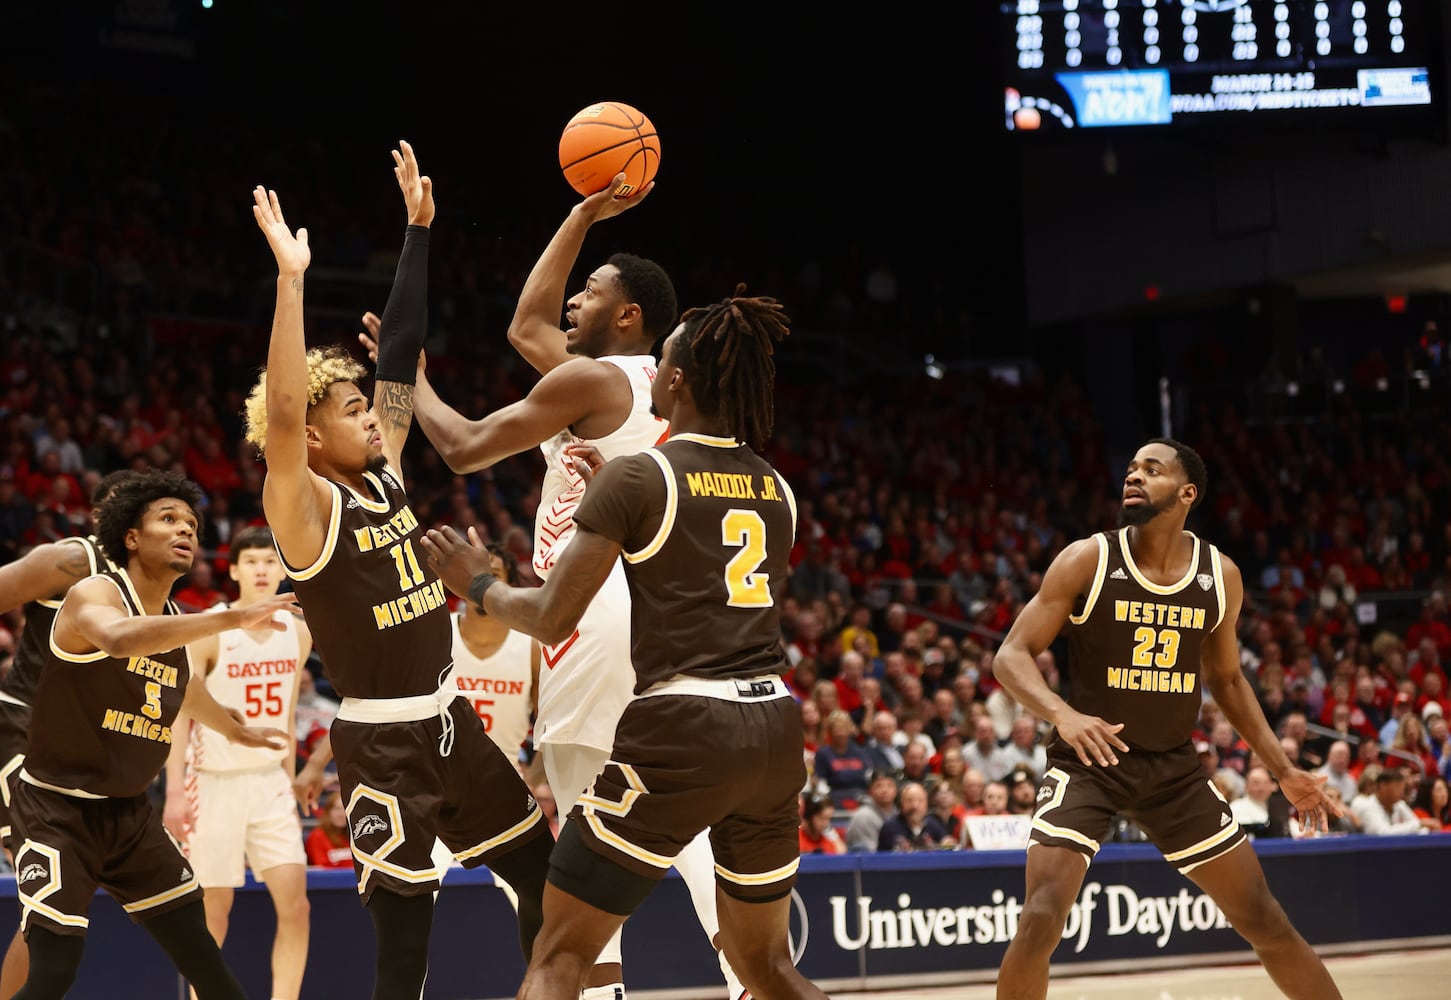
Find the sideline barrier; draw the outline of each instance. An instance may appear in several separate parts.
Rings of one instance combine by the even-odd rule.
[[[969,851],[931,854],[803,857],[792,927],[802,972],[829,992],[992,980],[1021,908],[1024,851]],[[1451,897],[1451,834],[1409,837],[1341,837],[1304,841],[1263,841],[1255,845],[1273,890],[1302,934],[1321,951],[1443,945],[1451,941],[1451,924],[1442,902]],[[1254,960],[1249,949],[1204,895],[1148,845],[1106,844],[1088,874],[1054,961],[1056,969],[1086,972]],[[452,869],[439,896],[426,1000],[489,1000],[514,996],[524,968],[512,909],[486,870]],[[624,938],[626,975],[633,998],[719,998],[724,992],[717,962],[695,917],[684,883],[672,872],[630,920]],[[313,942],[302,1000],[354,1000],[370,996],[374,951],[371,923],[357,900],[351,870],[309,872]],[[184,997],[172,967],[157,945],[105,894],[97,894],[81,971],[69,997],[111,1000]],[[236,894],[226,953],[250,997],[267,997],[273,917],[265,889],[250,879]],[[0,929],[8,940],[18,921],[14,876],[0,877]]]

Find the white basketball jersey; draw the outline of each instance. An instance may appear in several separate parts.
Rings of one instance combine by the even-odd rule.
[[[295,617],[288,611],[277,611],[273,618],[284,625],[283,632],[268,632],[260,641],[241,628],[219,633],[217,662],[206,679],[206,687],[220,705],[241,711],[248,726],[274,727],[292,733],[295,707],[297,669],[307,669],[300,662],[300,647]],[[189,764],[198,771],[211,772],[252,770],[280,763],[290,757],[291,748],[275,749],[245,747],[231,742],[218,733],[198,723],[192,725]]]
[[[633,694],[634,673],[629,654],[629,596],[618,560],[609,580],[592,601],[575,634],[555,646],[543,646],[535,742],[580,743],[607,751],[612,747],[616,723]],[[582,440],[567,429],[540,446],[547,465],[536,519],[533,569],[544,580],[575,534],[574,515],[586,486],[575,471],[564,463],[563,448]],[[586,441],[598,448],[605,460],[639,453],[668,437],[668,422],[651,415],[650,388],[656,374],[656,361],[651,355],[602,357],[598,360],[615,365],[627,375],[635,400],[630,414],[618,429],[604,437]]]
[[[511,761],[518,758],[520,747],[528,737],[530,726],[531,653],[533,640],[528,634],[511,630],[494,653],[482,659],[469,650],[460,633],[460,614],[451,615],[452,628],[453,676],[464,697],[478,714],[491,738]]]

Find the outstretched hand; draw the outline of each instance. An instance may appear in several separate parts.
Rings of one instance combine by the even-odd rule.
[[[492,556],[484,547],[475,529],[470,528],[467,541],[448,525],[440,529],[430,529],[420,541],[430,563],[449,590],[458,596],[467,599],[470,585],[478,574],[492,572]]]
[[[378,355],[378,338],[381,325],[381,319],[371,311],[366,311],[361,319],[366,331],[358,333],[358,340],[365,350],[370,362],[376,366]],[[421,381],[426,369],[426,352],[420,349],[417,367],[418,376]]]
[[[290,737],[284,731],[271,727],[241,726],[231,735],[231,742],[244,746],[262,749],[281,750],[288,749]]]
[[[580,203],[579,208],[589,219],[591,223],[616,216],[640,204],[652,192],[656,181],[651,181],[636,193],[625,197],[618,196],[619,191],[626,181],[626,173],[620,172],[613,178],[611,183],[601,190],[588,196]]]
[[[391,151],[395,162],[394,173],[404,197],[410,225],[430,226],[435,214],[431,178],[420,175],[418,163],[412,147],[406,140],[400,140],[398,149]]]
[[[297,596],[295,592],[278,593],[249,607],[236,609],[238,616],[238,627],[243,628],[267,627],[274,631],[286,631],[286,625],[282,622],[274,620],[275,613],[280,610],[297,611]]]
[[[260,185],[254,189],[254,217],[267,239],[276,259],[280,275],[301,275],[309,266],[311,258],[307,230],[299,227],[294,236],[284,218],[276,192],[267,190]]]

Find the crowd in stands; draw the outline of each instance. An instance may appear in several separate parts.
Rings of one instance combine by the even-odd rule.
[[[1068,370],[1026,365],[1017,381],[949,371],[943,379],[884,367],[839,379],[781,378],[769,458],[795,487],[800,521],[782,620],[792,685],[803,705],[810,781],[803,791],[802,852],[969,848],[968,816],[1029,815],[1044,764],[1045,721],[1026,715],[993,677],[994,649],[1068,541],[1115,524],[1119,475],[1091,393]],[[241,439],[241,405],[264,359],[267,327],[260,244],[249,217],[216,194],[256,183],[246,157],[214,156],[206,176],[168,178],[167,162],[195,162],[208,130],[133,129],[99,120],[86,125],[114,141],[78,148],[52,123],[29,158],[0,158],[0,174],[12,195],[0,209],[0,330],[0,562],[44,542],[88,531],[90,492],[103,473],[121,467],[175,469],[205,489],[205,553],[175,597],[198,611],[229,596],[225,548],[240,527],[261,522],[261,460]],[[1180,435],[1202,452],[1210,470],[1209,500],[1189,523],[1239,562],[1250,593],[1239,624],[1244,670],[1295,760],[1325,773],[1351,809],[1339,824],[1346,833],[1448,828],[1451,619],[1451,422],[1402,411],[1366,418],[1351,397],[1325,420],[1255,423],[1232,408],[1196,409]],[[477,416],[522,397],[534,377],[503,339],[516,292],[541,241],[519,222],[500,239],[475,243],[444,226],[433,248],[430,374],[444,399]],[[526,569],[543,463],[531,452],[470,476],[454,476],[416,433],[405,452],[407,489],[421,521],[477,530],[509,547]],[[321,266],[379,277],[373,298],[349,304],[380,311],[402,226],[389,214],[356,211],[365,191],[344,177],[328,188],[304,180],[319,164],[276,164],[309,208]],[[854,250],[834,265],[771,273],[760,288],[785,300],[799,329],[901,321],[889,265],[867,268]],[[1302,833],[1244,743],[1207,702],[1198,740],[1208,774],[1226,789],[1242,822],[1264,836]],[[738,278],[736,264],[703,256],[678,268],[681,302],[716,298]],[[330,722],[326,669],[314,658],[298,726],[302,755]],[[313,342],[353,340],[357,320],[341,308],[310,323]],[[1038,660],[1048,683],[1065,691],[1072,674],[1056,645]],[[313,858],[334,857],[339,845],[324,808]],[[98,148],[127,167],[103,186],[94,181]],[[0,666],[12,652],[21,617],[0,620]],[[348,148],[312,151],[317,160],[351,155]],[[247,135],[230,135],[226,148],[245,148]]]

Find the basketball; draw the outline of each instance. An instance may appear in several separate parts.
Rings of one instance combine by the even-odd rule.
[[[644,188],[655,176],[660,163],[661,151],[659,137],[651,121],[634,107],[620,102],[600,102],[580,110],[566,124],[559,142],[559,163],[566,180],[575,191],[583,195],[593,194],[607,187],[615,175],[623,171],[627,176],[620,196],[627,197]]]

